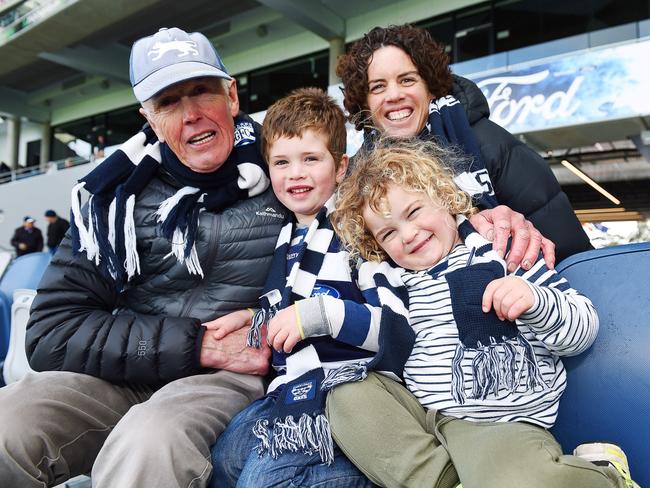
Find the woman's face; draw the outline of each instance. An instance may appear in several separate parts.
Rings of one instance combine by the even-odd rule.
[[[427,120],[429,113],[429,103],[433,97],[430,93],[426,84],[408,54],[398,47],[392,46],[384,46],[375,51],[368,66],[368,87],[367,104],[371,114],[373,125],[389,136],[398,137],[413,137],[421,131]]]

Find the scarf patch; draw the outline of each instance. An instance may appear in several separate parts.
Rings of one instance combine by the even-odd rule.
[[[323,370],[319,368],[310,371],[282,386],[271,413],[271,418],[259,419],[253,429],[253,434],[260,440],[256,450],[260,457],[268,453],[274,459],[286,452],[301,452],[308,456],[318,453],[322,462],[329,465],[334,460],[334,447],[329,423],[324,412],[326,393],[321,387],[324,377]]]

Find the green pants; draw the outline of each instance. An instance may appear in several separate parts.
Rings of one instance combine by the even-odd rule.
[[[625,488],[625,483],[614,469],[598,467],[582,459],[562,453],[560,445],[546,429],[523,422],[496,423],[492,422],[471,422],[443,416],[433,411],[425,411],[416,398],[402,385],[384,376],[372,373],[365,381],[338,386],[328,396],[327,412],[335,440],[346,455],[375,483],[385,487],[442,488],[453,488],[461,481],[464,488]]]

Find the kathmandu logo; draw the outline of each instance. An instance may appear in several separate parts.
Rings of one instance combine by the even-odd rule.
[[[178,51],[177,57],[182,57],[190,55],[198,56],[199,52],[196,48],[197,44],[192,41],[171,41],[167,42],[156,42],[147,54],[150,56],[152,61],[155,61],[159,59],[167,53],[173,51]]]
[[[268,206],[265,210],[257,211],[256,214],[257,216],[266,217],[270,217],[274,218],[283,219],[284,215],[281,213],[277,211],[272,207]]]

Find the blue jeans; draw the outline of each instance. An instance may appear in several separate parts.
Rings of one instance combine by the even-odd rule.
[[[252,432],[253,426],[259,418],[268,417],[276,398],[267,395],[253,403],[233,418],[225,432],[220,435],[212,451],[213,472],[210,487],[215,488],[237,487],[241,488],[300,487],[309,487],[328,488],[375,487],[344,455],[336,445],[334,461],[330,466],[322,464],[318,454],[308,455],[301,453],[284,453],[274,460],[268,453],[260,457],[254,449],[259,442]]]

